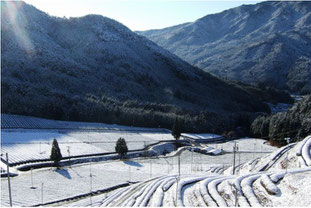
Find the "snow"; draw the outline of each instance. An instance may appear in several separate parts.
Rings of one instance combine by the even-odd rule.
[[[165,180],[164,180],[160,186],[156,191],[154,194],[154,195],[151,200],[150,205],[153,207],[158,207],[162,206],[162,202],[164,197],[164,192],[166,191],[172,186],[176,179],[174,178],[176,177],[170,177]]]
[[[155,128],[135,127],[113,124],[98,123],[90,122],[85,122],[63,121],[46,119],[28,116],[15,115],[7,114],[1,114],[1,126],[2,130],[7,129],[38,129],[36,130],[43,129],[73,130],[77,130],[102,131],[106,130],[115,131],[140,131],[153,132],[151,131],[160,132],[170,132],[169,130],[161,128]]]
[[[109,196],[111,197],[106,198],[102,201],[102,205],[100,206],[106,206],[110,203],[114,201],[117,197],[123,196],[123,195],[131,188],[127,187],[123,189],[118,191],[111,195]]]
[[[165,144],[160,144],[152,146],[150,149],[150,151],[154,152],[154,154],[161,155],[165,153],[173,152],[175,149],[175,145],[172,143],[163,143]]]
[[[177,197],[177,206],[184,206],[183,199],[182,200],[183,196],[182,191],[184,186],[185,186],[192,183],[200,181],[206,178],[208,176],[204,176],[202,177],[186,178],[180,180],[178,177],[177,181],[178,179]]]
[[[260,174],[256,175],[255,175],[245,178],[247,179],[242,180],[241,184],[242,188],[242,191],[244,195],[248,200],[251,206],[256,207],[260,207],[261,205],[253,191],[252,187],[252,183],[258,178],[260,177]]]
[[[223,207],[223,206],[227,206],[227,205],[225,201],[220,195],[217,189],[217,185],[223,181],[224,177],[222,177],[217,179],[210,181],[212,182],[209,182],[207,186],[208,186],[208,188],[209,192],[212,197],[216,202],[218,206]]]
[[[255,192],[256,193],[261,196],[264,200],[262,200],[263,206],[276,207],[276,206],[281,207],[306,207],[310,206],[310,194],[311,180],[310,182],[311,174],[311,170],[304,172],[298,172],[284,175],[284,177],[276,186],[281,190],[275,195],[273,194],[271,195],[265,191],[263,187],[260,190],[260,185],[259,181],[254,184]]]
[[[9,153],[9,163],[28,160],[41,159],[48,159],[50,156],[51,146],[53,139],[57,139],[63,156],[74,156],[78,155],[111,152],[115,152],[115,144],[118,138],[122,137],[126,140],[129,150],[141,149],[147,145],[161,141],[173,139],[172,135],[170,133],[144,132],[96,132],[70,131],[48,130],[2,130],[1,139],[2,143],[1,148],[1,153]],[[159,145],[154,149],[154,152],[160,154],[156,151],[172,151],[172,145]]]
[[[262,174],[260,179],[263,186],[267,191],[267,192],[275,195],[279,193],[280,191],[280,190],[272,181],[266,174]]]
[[[196,133],[198,134],[192,133],[182,133],[181,136],[184,137],[188,137],[196,140],[197,139],[202,139],[207,140],[221,137],[220,135],[214,134],[200,133],[202,134]]]
[[[307,165],[307,166],[311,166],[311,152],[310,154],[311,148],[311,136],[308,137],[304,140],[306,141],[303,147],[302,148],[302,156],[305,161]]]
[[[9,131],[2,130],[1,141],[2,141],[1,150],[4,153],[9,153],[9,161],[10,163],[28,160],[43,159],[47,159],[50,157],[50,153],[53,139],[57,139],[61,151],[63,156],[68,156],[68,146],[70,149],[70,155],[72,156],[84,154],[97,153],[102,153],[103,151],[99,148],[93,145],[88,144],[70,136],[65,134],[59,133],[55,131],[43,131],[39,132],[29,131]]]
[[[136,206],[141,206],[145,207],[147,206],[149,201],[151,197],[159,186],[160,186],[162,182],[163,183],[162,179],[172,178],[170,177],[163,177],[156,181],[148,187],[149,188],[145,190],[144,193],[141,198],[138,202],[133,205]]]
[[[306,189],[289,177],[294,175],[310,176],[311,167],[303,168],[299,167],[296,152],[302,146],[298,145],[288,145],[288,151],[277,150],[269,155],[258,152],[254,153],[245,151],[239,153],[241,161],[244,165],[238,175],[228,175],[213,174],[209,172],[221,172],[221,167],[228,168],[232,162],[232,153],[214,156],[201,154],[195,152],[183,151],[187,148],[182,148],[174,153],[167,157],[139,158],[123,161],[111,161],[79,164],[57,170],[50,168],[37,169],[33,171],[33,184],[37,189],[30,189],[31,183],[31,171],[23,172],[19,171],[19,175],[11,179],[13,194],[13,206],[30,206],[41,203],[41,184],[44,183],[44,193],[43,202],[49,202],[87,193],[92,189],[93,191],[110,187],[130,181],[141,181],[141,182],[112,192],[86,198],[73,202],[66,203],[66,206],[89,206],[92,200],[92,206],[175,206],[177,189],[177,205],[182,206],[217,206],[233,206],[235,202],[234,193],[237,188],[238,205],[243,206],[255,206],[278,205],[274,197],[282,198],[292,194],[291,190],[301,194],[297,187]],[[7,178],[1,178],[1,205],[8,206]],[[177,185],[176,177],[178,172],[177,157],[178,153],[181,161],[181,174]],[[258,167],[262,167],[262,163],[270,163],[269,170],[257,172]],[[152,149],[161,151],[172,144],[164,143]],[[287,163],[288,170],[284,170],[284,162],[289,154]],[[92,188],[91,183],[90,172],[92,172]],[[286,177],[288,182],[283,184]],[[306,141],[304,146],[308,146]],[[249,169],[250,165],[254,168]]]
[[[208,204],[210,206],[217,206],[216,202],[214,202],[214,201],[209,194],[207,190],[207,188],[208,184],[214,180],[215,178],[208,178],[204,180],[199,183],[199,189],[202,196],[206,204]],[[221,177],[216,177],[216,178],[220,178]]]
[[[282,197],[282,200],[279,200],[279,197],[273,197],[273,206],[294,206],[299,207],[310,206],[310,191],[311,183],[310,179],[311,177],[311,173],[310,171],[305,173],[292,174],[286,175],[280,183],[279,186],[282,191],[282,194],[286,197]]]

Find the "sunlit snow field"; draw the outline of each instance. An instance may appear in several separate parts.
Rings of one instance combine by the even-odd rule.
[[[24,172],[18,171],[19,176],[11,178],[13,206],[29,206],[64,199],[97,190],[107,188],[130,181],[134,182],[156,177],[170,175],[178,174],[178,158],[173,152],[167,157],[162,156],[151,158],[139,158],[123,161],[118,160],[93,163],[84,163],[62,168],[59,171],[54,168],[45,168]],[[34,159],[45,159],[49,158],[53,139],[57,139],[63,156],[69,156],[98,153],[114,152],[115,144],[118,138],[124,137],[130,150],[134,150],[143,148],[147,145],[166,140],[174,140],[170,132],[160,129],[149,129],[111,125],[116,128],[98,129],[70,129],[72,125],[87,126],[94,128],[93,124],[83,123],[67,122],[68,129],[1,129],[1,148],[2,158],[4,159],[5,153],[9,153],[9,160],[11,163]],[[214,167],[228,167],[232,165],[233,159],[233,149],[234,143],[238,143],[239,151],[236,155],[236,163],[243,163],[261,156],[278,149],[265,144],[265,140],[245,138],[220,144],[207,144],[204,146],[211,146],[217,149],[221,149],[229,153],[216,156],[207,155],[191,152],[187,150],[181,153],[180,157],[181,165],[181,174],[185,175],[190,174],[200,175],[205,174]],[[1,178],[1,206],[9,206],[8,185],[7,178]],[[23,121],[28,125],[29,121],[36,126],[42,123],[44,127],[59,124],[55,121],[47,121],[43,119],[31,118],[21,118],[16,118]],[[7,119],[17,125],[14,116]],[[5,168],[4,163],[1,162],[1,167]],[[86,204],[92,201],[85,199]],[[14,167],[10,171],[16,171]]]
[[[34,159],[45,159],[49,158],[53,139],[57,139],[63,156],[70,156],[86,154],[90,154],[110,152],[115,152],[115,145],[118,138],[122,137],[126,140],[129,150],[134,150],[144,148],[145,145],[149,145],[156,142],[166,140],[170,140],[174,139],[170,133],[145,133],[135,132],[137,133],[129,132],[102,132],[80,131],[37,130],[2,130],[1,141],[2,141],[1,150],[2,153],[9,153],[9,159],[10,163]]]
[[[20,206],[29,206],[41,203],[41,186],[43,182],[43,203],[62,199],[90,192],[91,186],[93,191],[106,188],[129,181],[142,181],[152,177],[174,174],[178,173],[177,163],[178,164],[177,157],[161,157],[151,159],[143,158],[122,162],[123,161],[116,161],[77,165],[59,170],[55,170],[55,168],[49,168],[37,170],[33,170],[33,183],[36,189],[31,189],[31,171],[22,173],[17,177],[13,177],[11,181],[13,197],[13,205]],[[220,166],[228,167],[232,165],[233,155],[232,153],[216,156],[205,155],[189,151],[185,151],[180,155],[181,165],[181,174],[205,174],[211,167]],[[243,153],[237,154],[237,161],[242,163],[264,155],[266,153]],[[3,178],[1,181],[2,188],[1,201],[1,205],[7,206],[9,202],[8,200],[7,179]],[[93,175],[91,184],[90,172]],[[229,146],[233,144],[226,144]]]

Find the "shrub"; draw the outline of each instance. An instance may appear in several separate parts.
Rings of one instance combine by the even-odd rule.
[[[119,155],[121,159],[124,159],[128,151],[128,148],[126,142],[124,138],[119,138],[116,143],[115,150]]]
[[[55,164],[58,168],[58,164],[61,159],[62,159],[62,155],[57,141],[58,140],[54,139],[52,145],[51,153],[50,158],[53,162],[54,161]]]
[[[180,125],[177,119],[178,118],[176,118],[173,125],[172,132],[173,137],[177,140],[178,140],[181,135],[181,130]]]

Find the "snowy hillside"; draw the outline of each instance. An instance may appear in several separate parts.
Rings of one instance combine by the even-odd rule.
[[[310,206],[309,196],[311,184],[309,179],[311,176],[311,135],[301,142],[292,144],[278,150],[267,156],[258,159],[269,165],[262,169],[262,164],[257,162],[257,159],[244,164],[257,169],[256,171],[239,171],[238,175],[232,175],[232,167],[227,169],[224,174],[213,173],[196,175],[192,174],[173,175],[161,176],[145,181],[106,195],[100,199],[99,195],[93,203],[99,206],[150,206],[154,207],[163,206],[185,206],[189,207],[204,206],[257,206]],[[72,204],[76,206],[85,206],[90,205],[88,200],[81,200]]]
[[[106,189],[121,184],[131,182],[144,181],[156,177],[168,175],[176,175],[178,172],[177,158],[176,154],[179,150],[166,156],[150,157],[142,157],[125,161],[113,160],[107,160],[99,162],[74,164],[71,167],[65,166],[58,170],[51,168],[34,169],[33,171],[20,171],[16,170],[16,166],[10,168],[11,172],[18,173],[16,177],[11,178],[11,182],[13,191],[13,205],[18,206],[32,206],[36,204],[45,203],[52,203],[53,205],[68,206],[86,206],[92,202],[93,205],[98,204],[104,197],[109,195],[95,193],[98,190]],[[193,176],[211,174],[222,173],[223,168],[228,168],[232,163],[232,153],[215,156],[206,154],[201,154],[185,150],[180,154],[181,168],[181,174]],[[243,163],[255,158],[260,157],[278,148],[263,144],[263,140],[249,139],[238,140],[241,152],[239,161]],[[140,144],[132,142],[134,138],[140,141],[146,140],[149,136],[149,142],[165,138],[165,134],[129,133],[118,132],[113,134],[110,133],[111,139],[120,137],[121,136],[127,138],[128,145]],[[9,151],[9,155],[14,155],[27,156],[26,152],[39,155],[40,148],[39,144],[32,144],[36,141],[29,141],[29,144],[19,144],[18,148],[13,149],[7,148],[7,150],[16,150],[14,151]],[[83,133],[70,133],[71,138],[98,140],[102,139],[107,140],[106,133]],[[8,206],[8,201],[7,178],[1,178],[1,206]],[[75,149],[76,143],[66,143],[60,142],[60,148],[62,148],[63,156],[67,156],[66,148],[70,145],[71,154],[83,149]],[[95,146],[99,148],[109,147],[110,143],[103,143],[103,147],[97,144],[80,143],[79,145],[84,145],[84,151],[91,150],[90,147]],[[215,149],[222,148],[229,151],[232,150],[233,143],[229,142],[222,144],[214,144]],[[89,193],[91,188],[94,193],[91,202],[89,197],[82,197],[81,201],[67,199]],[[257,143],[257,152],[247,152],[249,144]],[[22,135],[29,136],[29,132],[19,132],[16,129],[15,136],[16,140],[18,133],[21,138]],[[44,183],[43,198],[41,196],[41,183]],[[48,135],[41,134],[42,139],[48,139]],[[92,174],[92,184],[90,184],[90,171]],[[59,200],[63,200],[61,204],[54,203]],[[0,163],[2,168],[5,168],[4,163]],[[159,146],[152,149],[158,151]],[[30,189],[31,186],[37,187],[34,189]],[[36,135],[40,135],[39,130]],[[67,139],[65,137],[57,139]],[[4,148],[8,145],[4,143]],[[32,148],[26,148],[32,145]],[[11,134],[4,133],[8,136]],[[24,145],[24,149],[20,148]]]
[[[111,19],[98,15],[89,15],[77,18],[58,18],[50,16],[23,2],[5,1],[2,5],[3,15],[1,15],[2,31],[2,67],[1,73],[2,103],[2,112],[10,114],[26,115],[61,120],[88,121],[138,126],[171,128],[175,117],[180,117],[189,131],[194,131],[194,127],[205,130],[209,124],[218,127],[224,122],[233,123],[238,118],[240,113],[248,113],[269,111],[267,106],[261,102],[258,96],[242,89],[227,84],[181,60],[176,56],[158,46],[146,38],[136,34],[123,25]],[[212,115],[215,120],[207,124],[202,123],[202,117]],[[224,120],[228,113],[235,113],[228,119]]]
[[[224,79],[231,79],[256,84],[262,83],[283,89],[288,89],[294,92],[306,93],[311,92],[311,73],[309,69],[311,68],[311,36],[310,32],[311,24],[311,2],[306,1],[302,2],[274,2],[270,1],[256,4],[257,5],[245,5],[224,11],[220,13],[208,15],[193,22],[157,30],[143,31],[137,33],[147,37],[158,44],[192,64]]]
[[[11,179],[13,206],[19,206],[50,205],[55,206],[174,206],[232,206],[236,204],[240,206],[308,206],[310,200],[301,200],[309,195],[311,164],[311,135],[298,143],[292,143],[282,148],[271,147],[265,140],[246,138],[221,143],[203,144],[199,147],[208,150],[222,150],[220,154],[203,154],[193,151],[196,147],[182,147],[175,151],[174,145],[167,143],[163,146],[159,145],[151,147],[150,151],[160,152],[167,148],[168,155],[156,154],[152,157],[141,156],[121,161],[111,157],[104,160],[93,161],[85,158],[83,163],[74,163],[70,166],[65,164],[59,169],[49,167],[30,170],[22,170],[18,168],[23,165],[15,165],[10,168],[10,173],[16,174]],[[10,163],[18,162],[36,158],[48,158],[51,140],[57,137],[63,156],[69,156],[68,146],[72,155],[88,154],[113,150],[116,139],[120,137],[126,138],[130,150],[142,147],[162,140],[173,139],[172,135],[168,132],[147,131],[148,129],[135,127],[130,131],[131,127],[116,126],[119,130],[111,129],[56,129],[2,129],[1,136],[2,146],[1,152],[10,154]],[[1,182],[1,206],[8,206],[9,202],[7,177],[2,177]],[[208,134],[188,134],[184,135],[207,140],[218,135]],[[76,122],[67,122],[68,126],[89,126],[99,127],[99,124]],[[28,117],[28,121],[44,121],[49,125],[54,121]],[[0,162],[1,172],[5,172],[5,163]],[[16,122],[19,116],[6,115],[10,118],[14,118]],[[236,143],[238,148],[235,155],[233,150]],[[20,117],[20,121],[27,121],[27,117]],[[235,168],[232,166],[234,157]]]
[[[115,131],[145,131],[150,132],[154,131],[159,132],[168,132],[171,130],[160,128],[147,128],[139,127],[125,126],[113,124],[98,123],[84,122],[79,122],[65,121],[46,119],[28,116],[15,115],[7,114],[1,114],[1,128],[4,129],[43,129],[48,130],[46,129],[71,130],[90,130],[97,131],[95,130],[102,131],[108,130]]]

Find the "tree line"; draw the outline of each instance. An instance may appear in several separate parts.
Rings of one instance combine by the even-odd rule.
[[[311,134],[311,95],[308,95],[294,105],[292,108],[285,112],[281,112],[270,115],[264,115],[257,117],[254,121],[251,126],[251,131],[254,136],[264,138],[278,145],[286,145],[287,143],[285,139],[289,137],[293,141],[299,141],[305,138],[306,136]]]

